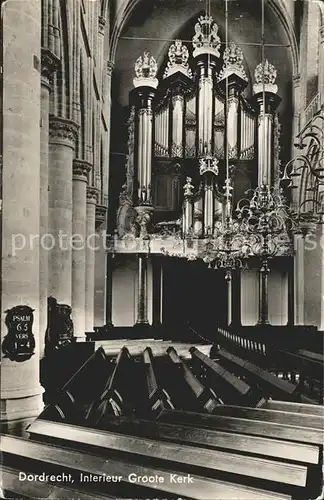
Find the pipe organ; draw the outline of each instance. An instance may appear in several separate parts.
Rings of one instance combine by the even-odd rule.
[[[179,39],[170,45],[166,62],[159,69],[153,56],[147,50],[135,63],[134,89],[130,91],[130,104],[133,120],[128,142],[129,150],[125,185],[128,193],[123,192],[122,201],[128,200],[134,211],[143,213],[147,207],[147,220],[152,232],[164,222],[173,223],[184,234],[192,233],[199,237],[213,236],[213,228],[224,212],[224,185],[228,163],[230,167],[234,201],[243,197],[246,189],[264,183],[270,184],[274,182],[276,165],[274,144],[278,144],[278,136],[275,140],[278,121],[276,109],[281,99],[277,96],[276,71],[268,61],[256,67],[254,86],[250,79],[250,72],[245,63],[242,49],[232,42],[224,48],[218,33],[218,27],[211,16],[200,16],[195,25],[191,48]],[[128,181],[133,175],[133,182]]]

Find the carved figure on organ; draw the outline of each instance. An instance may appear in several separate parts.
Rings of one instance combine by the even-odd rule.
[[[192,178],[190,177],[186,177],[186,184],[184,186],[184,196],[187,197],[192,196],[193,194],[194,187],[192,183]]]
[[[188,63],[189,57],[189,52],[187,47],[183,44],[181,40],[177,39],[174,44],[171,45],[169,49],[168,54],[169,59],[163,78],[166,78],[175,72],[180,71],[190,78],[192,78],[192,73]]]
[[[265,91],[270,92],[276,94],[278,91],[278,87],[275,83],[277,76],[277,71],[273,65],[266,59],[262,65],[262,62],[256,67],[255,72],[255,83],[253,87],[253,90],[255,94],[263,91],[263,86],[265,87]]]
[[[219,81],[225,78],[231,74],[234,73],[247,82],[248,82],[248,78],[245,71],[243,63],[244,58],[243,53],[240,47],[239,47],[234,43],[230,43],[229,47],[224,50],[224,57],[223,55],[224,64],[218,79]]]
[[[192,43],[194,48],[193,57],[197,57],[199,55],[204,53],[208,53],[212,54],[216,57],[220,56],[219,50],[221,43],[221,41],[218,35],[218,26],[213,20],[212,16],[204,15],[206,16],[200,16],[195,26],[195,34],[192,39]]]
[[[158,69],[157,63],[154,57],[150,55],[150,52],[146,50],[143,55],[139,56],[134,65],[135,77],[133,80],[134,87],[136,87],[147,85],[157,89],[158,81],[156,77]]]

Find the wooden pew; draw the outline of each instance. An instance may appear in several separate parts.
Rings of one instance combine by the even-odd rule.
[[[108,359],[103,349],[99,348],[95,352],[74,374],[62,387],[59,391],[64,392],[68,391],[77,402],[87,403],[102,392],[106,379],[104,375],[112,369]]]
[[[128,497],[147,498],[153,494],[157,496],[162,495],[167,498],[170,494],[179,497],[183,496],[189,499],[201,500],[202,496],[206,500],[214,500],[218,498],[225,500],[241,499],[252,500],[285,500],[292,499],[292,495],[288,493],[273,491],[269,489],[257,488],[244,484],[236,484],[227,480],[182,472],[185,467],[185,463],[177,464],[172,456],[172,462],[166,459],[162,459],[163,467],[158,465],[148,466],[137,457],[132,456],[131,460],[124,461],[119,458],[109,458],[109,467],[107,467],[107,457],[103,454],[92,454],[66,448],[8,436],[3,436],[0,446],[5,467],[10,467],[10,462],[15,461],[23,464],[25,468],[40,462],[44,471],[46,467],[54,468],[59,471],[71,471],[74,477],[79,476],[79,481],[86,475],[92,474],[101,478],[102,488],[105,493],[111,494],[112,487],[116,498]],[[293,466],[285,464],[287,470],[293,473],[290,479],[285,479],[294,485],[304,484],[306,475],[304,466]],[[152,483],[146,482],[132,482],[133,473],[136,477],[153,476],[158,476],[159,480]],[[207,457],[197,453],[197,447],[191,456],[203,464]],[[105,479],[107,475],[120,477],[119,485],[114,485]],[[198,469],[202,472],[212,471],[209,461],[207,467]],[[280,467],[278,465],[276,474],[280,475]],[[177,458],[182,454],[178,449]],[[189,459],[187,454],[185,462]],[[227,460],[229,467],[231,462]],[[219,462],[225,467],[225,463]],[[170,465],[176,463],[176,467]]]
[[[256,384],[264,391],[264,395],[274,397],[279,399],[291,401],[294,400],[301,400],[297,390],[297,386],[285,380],[280,379],[271,373],[252,363],[236,356],[223,349],[218,349],[218,355],[220,359],[219,363],[239,375],[243,375],[246,379],[248,383]]]
[[[158,381],[158,376],[152,351],[153,350],[149,347],[144,350],[142,358],[143,363],[145,371],[146,383],[147,394],[148,400],[148,413],[153,413],[153,415],[157,416],[166,409],[175,409],[175,407],[171,400],[169,395],[165,389],[163,389]]]
[[[287,411],[295,413],[301,413],[313,415],[318,415],[324,417],[324,405],[304,404],[284,401],[268,400],[261,408],[283,411]]]
[[[210,389],[204,386],[195,376],[190,369],[179,357],[177,353],[174,348],[170,346],[167,350],[167,353],[172,362],[177,366],[186,383],[189,388],[191,393],[196,400],[199,407],[204,411],[211,413],[218,406],[219,402],[215,393]]]
[[[187,425],[195,427],[211,429],[257,436],[262,436],[271,438],[288,440],[322,446],[323,442],[323,433],[321,429],[306,427],[302,427],[286,424],[282,424],[274,422],[268,422],[236,417],[231,417],[220,415],[214,415],[191,412],[169,411],[164,411],[159,418],[159,421],[176,424]]]
[[[93,400],[86,413],[85,418],[86,424],[96,426],[108,413],[117,416],[123,414],[131,414],[134,409],[133,401],[135,397],[131,390],[132,368],[133,359],[131,357],[127,348],[123,347],[120,351],[118,356],[112,373],[106,382],[106,385],[102,393],[99,398]]]
[[[105,419],[105,428],[98,432],[98,436],[106,435],[103,430],[152,439],[184,444],[205,446],[209,448],[227,450],[262,456],[267,458],[274,457],[280,460],[289,460],[316,465],[320,463],[320,446],[275,439],[235,433],[218,431],[202,428],[189,427],[184,425],[166,423],[125,417]],[[60,429],[66,429],[66,424],[48,422],[37,418],[27,430],[33,440],[45,440],[55,436],[60,437]],[[81,435],[84,429],[68,426],[72,429],[78,429]]]
[[[316,353],[308,350],[302,349],[298,349],[297,352],[299,354],[310,359],[320,362],[323,364],[324,362],[324,357],[323,353]]]
[[[254,420],[278,423],[284,425],[292,425],[298,427],[307,427],[324,430],[324,418],[323,416],[308,414],[285,411],[281,410],[281,411],[271,409],[257,408],[241,407],[237,406],[223,405],[224,406],[219,406],[214,410],[214,414],[232,417],[243,418]]]
[[[63,421],[73,423],[83,423],[85,412],[94,399],[99,397],[111,375],[113,369],[113,365],[106,356],[104,350],[99,348],[76,372],[59,390],[50,394],[50,402],[45,407],[41,415],[43,419],[58,421]]]
[[[221,451],[216,449],[205,448],[201,446],[195,447],[186,444],[180,445],[175,443],[142,438],[140,440],[132,435],[124,435],[113,432],[97,431],[61,424],[53,424],[47,423],[47,432],[43,429],[38,432],[37,438],[51,439],[53,443],[68,446],[72,444],[83,452],[96,453],[100,451],[105,457],[107,451],[111,457],[114,451],[119,453],[121,458],[127,460],[133,455],[144,457],[151,463],[152,460],[169,463],[173,462],[175,467],[183,467],[190,456],[190,467],[196,471],[198,466],[205,477],[210,476],[222,478],[225,472],[233,482],[241,478],[251,486],[262,483],[270,489],[278,487],[273,483],[279,483],[278,490],[305,488],[309,472],[306,464],[301,464],[291,461],[283,461],[273,457],[269,459],[261,456],[257,457],[247,453],[243,455],[237,453],[232,450]]]
[[[323,361],[318,354],[311,354],[305,355],[306,351],[302,351],[304,354],[301,353],[301,351],[297,352],[292,352],[276,349],[272,349],[269,353],[269,355],[275,354],[276,358],[280,363],[283,366],[288,370],[286,371],[292,371],[300,375],[300,377],[305,378],[309,377],[319,381],[323,384],[323,378],[324,374],[323,370],[324,366]]]
[[[241,404],[257,406],[265,402],[265,400],[257,389],[253,390],[246,382],[240,379],[214,361],[194,347],[189,349],[192,357],[192,368],[196,375],[201,377],[208,386],[213,389],[225,404]]]

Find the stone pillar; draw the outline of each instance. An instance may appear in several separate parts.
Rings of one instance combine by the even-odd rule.
[[[105,323],[105,300],[106,278],[106,266],[107,250],[106,239],[107,233],[106,229],[107,225],[107,206],[97,205],[96,208],[96,236],[100,243],[98,250],[95,253],[95,282],[94,305],[94,326],[98,326],[102,327]]]
[[[295,309],[294,313],[295,317],[295,325],[304,325],[305,296],[305,239],[303,235],[299,234],[295,236],[294,249],[295,247],[294,266],[294,279],[295,287],[294,291]]]
[[[225,277],[227,284],[227,311],[226,320],[227,318],[226,324],[227,326],[231,326],[232,322],[232,281],[231,271],[228,272],[230,273],[225,273]]]
[[[322,25],[319,30],[319,74],[318,72],[319,77],[319,81],[318,85],[319,91],[320,105],[324,105],[324,25]]]
[[[103,78],[102,71],[102,66],[105,60],[104,55],[104,42],[105,34],[106,20],[103,16],[99,16],[98,21],[98,65],[99,63],[98,72],[99,88],[102,89],[102,82]]]
[[[152,296],[153,300],[152,309],[152,325],[156,327],[161,327],[162,323],[162,313],[161,309],[162,293],[162,287],[161,289],[162,281],[162,271],[161,258],[157,256],[152,256],[152,277],[153,287]]]
[[[293,128],[292,155],[295,156],[296,150],[294,144],[294,139],[300,130],[301,109],[300,108],[301,95],[300,82],[300,76],[301,75],[297,74],[293,76]]]
[[[137,318],[135,326],[149,326],[147,313],[148,307],[148,300],[147,277],[147,260],[148,256],[145,254],[138,254],[138,289],[137,312]]]
[[[232,279],[231,302],[231,325],[234,327],[241,327],[241,270],[237,268],[232,274]]]
[[[34,322],[32,327],[36,342],[35,353],[30,359],[21,363],[7,359],[1,349],[0,406],[0,431],[22,434],[27,424],[38,415],[42,408],[42,389],[39,382],[39,327],[39,300],[40,294],[39,283],[40,271],[39,264],[40,206],[40,179],[41,175],[40,160],[41,80],[40,76],[41,44],[41,2],[34,0],[23,2],[19,0],[11,0],[3,5],[3,73],[5,77],[3,81],[3,186],[2,236],[1,343],[7,334],[7,328],[4,322],[7,310],[17,305],[26,305],[34,309]],[[28,19],[28,29],[25,28]]]
[[[261,263],[259,274],[259,314],[258,325],[269,325],[268,312],[268,275],[270,271],[268,265],[267,259],[264,259]]]
[[[49,167],[49,231],[52,236],[52,248],[49,253],[49,288],[48,293],[60,302],[71,306],[72,300],[72,199],[72,167],[75,143],[78,126],[72,121],[62,118],[50,115]]]
[[[319,264],[320,272],[321,285],[320,283],[321,288],[320,305],[321,305],[320,310],[320,321],[319,330],[324,331],[324,250],[323,246],[324,238],[324,222],[322,219],[322,223],[320,227],[320,242],[322,242],[320,246],[320,260]]]
[[[73,162],[73,207],[72,230],[73,234],[72,255],[72,314],[74,326],[74,335],[78,338],[85,339],[85,288],[86,266],[86,242],[87,230],[86,226],[87,216],[87,198],[86,191],[88,179],[88,175],[91,169],[91,164],[83,160],[75,159]]]
[[[45,334],[47,326],[47,309],[48,287],[48,250],[46,247],[46,241],[48,233],[48,191],[49,185],[48,181],[49,175],[49,116],[50,96],[51,86],[50,81],[51,75],[55,72],[59,65],[59,60],[52,52],[47,49],[42,48],[41,53],[42,74],[41,77],[41,104],[40,153],[40,242],[41,240],[39,262],[40,270],[39,289],[40,293],[39,324],[39,328],[40,356],[42,357],[44,352]]]
[[[95,285],[94,281],[95,267],[95,251],[99,244],[95,235],[96,204],[98,199],[98,190],[92,186],[87,188],[86,221],[86,269],[85,292],[85,309],[86,313],[85,322],[85,328],[86,332],[93,332],[94,324],[94,297]]]
[[[295,323],[295,298],[294,291],[295,287],[294,270],[294,257],[288,257],[287,264],[287,282],[288,280],[287,292],[288,296],[287,297],[287,313],[288,317],[287,322],[287,326],[293,326]]]
[[[114,255],[110,253],[107,253],[106,262],[106,273],[105,308],[105,327],[113,327],[112,318],[112,304],[113,282],[113,263]]]

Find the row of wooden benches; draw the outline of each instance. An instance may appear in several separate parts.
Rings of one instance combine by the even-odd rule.
[[[298,385],[299,392],[307,397],[315,399],[322,405],[323,400],[323,389],[324,363],[323,354],[316,353],[303,349],[299,349],[292,352],[278,348],[273,343],[255,339],[250,339],[241,333],[222,328],[218,328],[216,338],[219,345],[224,347],[232,353],[247,359],[268,370],[269,370]]]
[[[219,414],[206,414],[180,411],[169,409],[160,414],[157,421],[112,416],[101,422],[102,430],[37,419],[29,428],[30,440],[3,436],[0,447],[4,469],[2,477],[4,490],[20,498],[107,498],[178,498],[214,500],[265,500],[276,499],[307,500],[321,497],[323,483],[321,471],[323,462],[322,431],[324,422],[323,407],[289,402],[269,401],[266,409],[255,409],[240,407],[235,409],[224,406],[218,407]],[[30,477],[30,481],[18,480],[21,471]],[[53,476],[45,481],[35,476],[41,473]],[[67,478],[64,484],[59,480],[64,472]],[[115,482],[107,476],[119,477]]]
[[[217,352],[218,360],[214,361],[194,347],[190,349],[191,358],[190,365],[179,357],[171,345],[167,350],[165,357],[154,357],[150,348],[145,348],[139,363],[130,355],[126,346],[121,350],[116,360],[109,360],[101,347],[84,363],[72,378],[64,384],[60,390],[47,396],[49,403],[43,412],[43,418],[47,419],[87,425],[91,423],[96,426],[106,415],[132,415],[156,417],[162,410],[171,409],[212,413],[222,404],[260,407],[269,397],[289,401],[297,401],[311,404],[316,401],[299,394],[298,385],[279,378],[267,371],[223,349]]]

